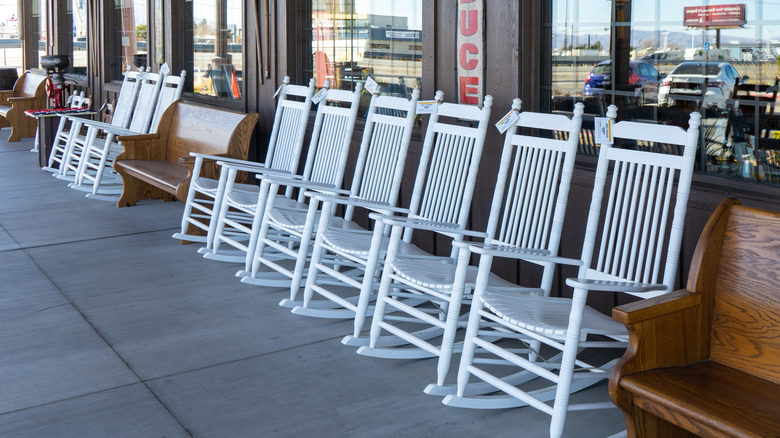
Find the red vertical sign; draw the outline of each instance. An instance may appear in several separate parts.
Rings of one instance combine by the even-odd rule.
[[[480,104],[483,98],[484,82],[484,0],[458,0],[457,35],[456,45],[457,49],[458,101],[462,103],[473,104]]]

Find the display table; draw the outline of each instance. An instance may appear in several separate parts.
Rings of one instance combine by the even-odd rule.
[[[38,151],[40,168],[48,165],[48,161],[56,135],[58,126],[60,120],[59,116],[64,114],[87,117],[98,113],[91,109],[79,109],[63,108],[61,109],[26,111],[25,114],[37,120],[37,128],[34,151]]]

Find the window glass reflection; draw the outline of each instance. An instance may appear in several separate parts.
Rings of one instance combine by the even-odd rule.
[[[192,56],[191,63],[193,82],[192,91],[198,94],[233,99],[241,99],[243,92],[243,2],[239,0],[192,0]]]
[[[421,88],[422,62],[422,0],[312,0],[311,31],[312,76],[316,79],[318,86],[322,86],[326,79],[332,81],[332,87],[340,89],[354,89],[354,81],[362,81],[370,76],[382,86],[382,94],[387,94],[408,97],[414,88]]]
[[[114,0],[113,19],[113,37],[111,41],[113,48],[112,70],[114,79],[121,79],[126,71],[141,68],[145,68],[148,64],[148,39],[147,0]]]
[[[768,183],[780,183],[780,124],[775,113],[779,69],[780,22],[774,19],[780,11],[780,4],[763,0],[716,4],[701,1],[679,0],[588,2],[577,0],[550,0],[549,22],[543,24],[549,36],[551,77],[542,90],[552,112],[570,112],[576,102],[585,102],[587,116],[584,129],[592,129],[592,118],[605,115],[608,104],[618,105],[618,119],[650,121],[687,127],[688,113],[699,110],[703,116],[697,171]],[[596,146],[584,135],[582,153],[597,153]]]
[[[82,75],[86,75],[88,59],[87,50],[87,4],[86,0],[71,0],[70,9],[69,11],[72,22],[73,36],[71,62],[68,72]]]

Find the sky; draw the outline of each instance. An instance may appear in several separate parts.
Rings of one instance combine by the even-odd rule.
[[[684,8],[690,6],[740,4],[746,4],[746,25],[739,29],[725,29],[721,31],[721,40],[732,38],[780,41],[780,0],[714,1],[688,0],[659,0],[655,1],[635,0],[632,4],[632,30],[684,32],[695,32],[699,34],[706,31],[715,34],[714,30],[708,31],[683,27]],[[554,0],[553,21],[556,33],[562,33],[564,23],[568,24],[570,34],[574,25],[574,33],[580,35],[609,33],[611,0]]]
[[[356,0],[355,5],[356,12],[360,14],[388,15],[393,16],[406,16],[408,19],[408,27],[411,29],[421,29],[422,7],[422,0]]]

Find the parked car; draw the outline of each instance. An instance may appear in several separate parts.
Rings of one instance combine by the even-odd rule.
[[[741,77],[735,67],[727,62],[716,62],[688,61],[680,64],[664,79],[659,90],[658,101],[659,105],[673,106],[681,101],[695,101],[697,97],[702,98],[702,108],[716,107],[723,110],[727,108],[727,100],[732,97],[733,91],[738,84],[747,80],[747,76]]]
[[[643,99],[648,100],[656,100],[659,87],[662,77],[654,66],[647,62],[640,60],[629,61],[629,74],[628,83],[636,88]],[[598,62],[586,77],[584,86],[583,95],[588,96],[600,94],[605,90],[609,90],[612,85],[612,64],[611,60]]]

